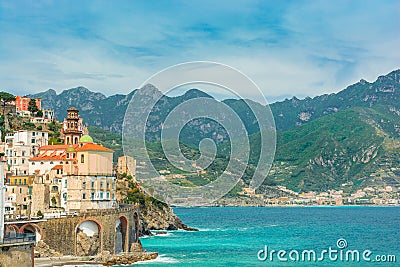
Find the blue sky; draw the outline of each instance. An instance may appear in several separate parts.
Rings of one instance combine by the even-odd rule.
[[[59,92],[65,89],[81,85],[104,94],[127,93],[137,87],[151,75],[169,66],[188,61],[214,61],[229,65],[240,70],[251,78],[270,99],[280,99],[284,96],[313,96],[337,91],[363,78],[369,81],[400,67],[400,1],[199,1],[13,1],[1,0],[0,5],[0,88],[18,94],[34,93],[52,88]],[[247,92],[240,92],[245,97]]]

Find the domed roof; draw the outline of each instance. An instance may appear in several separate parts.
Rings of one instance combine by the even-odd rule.
[[[76,151],[72,145],[70,145],[66,150],[67,153],[71,153],[76,152]]]
[[[91,137],[88,135],[84,135],[80,138],[79,142],[82,143],[93,143],[93,141],[92,137]]]

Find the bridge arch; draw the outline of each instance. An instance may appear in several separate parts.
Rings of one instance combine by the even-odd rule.
[[[7,225],[4,232],[5,236],[7,236],[7,235],[11,237],[17,236],[16,235],[18,232],[19,234],[19,229],[17,225],[11,224],[13,225]]]
[[[119,215],[118,219],[116,220],[115,227],[115,253],[128,252],[129,250],[129,222],[126,216],[124,215]]]
[[[92,256],[96,255],[102,251],[103,243],[103,227],[101,223],[97,219],[93,218],[85,218],[78,222],[75,228],[75,237],[74,239],[75,255],[82,256]]]
[[[19,233],[24,234],[24,233],[28,233],[35,234],[36,236],[36,242],[40,241],[43,234],[43,232],[41,228],[37,225],[33,223],[26,223],[28,224],[24,224],[19,230]]]

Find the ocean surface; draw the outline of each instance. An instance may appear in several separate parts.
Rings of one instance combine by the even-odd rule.
[[[204,208],[174,208],[175,213],[189,226],[198,228],[200,232],[170,231],[167,234],[141,238],[142,245],[148,251],[156,251],[160,253],[158,259],[151,261],[138,263],[134,265],[155,266],[400,266],[400,207],[244,207],[206,207]],[[287,254],[281,254],[281,261],[275,252],[270,259],[271,250],[284,250]],[[265,258],[265,246],[268,246],[268,257]],[[314,261],[312,251],[316,252],[316,261]],[[322,251],[331,249],[331,255]],[[377,262],[376,259],[385,260],[387,262]],[[361,260],[357,262],[357,251]]]

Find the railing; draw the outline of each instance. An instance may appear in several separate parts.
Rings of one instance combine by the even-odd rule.
[[[34,243],[36,240],[36,235],[34,234],[17,234],[7,233],[0,244],[10,244],[27,243],[25,242]]]

